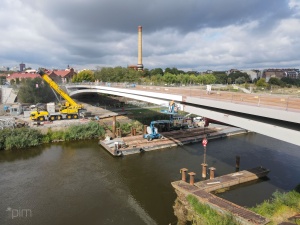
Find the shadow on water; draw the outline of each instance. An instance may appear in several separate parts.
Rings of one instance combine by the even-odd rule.
[[[0,151],[0,163],[5,162],[12,162],[18,160],[24,160],[29,159],[35,157],[39,155],[45,150],[45,146],[39,146],[35,147],[23,149],[13,150],[4,150]]]

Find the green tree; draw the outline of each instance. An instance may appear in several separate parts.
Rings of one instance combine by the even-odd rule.
[[[229,84],[232,84],[232,78],[229,77],[227,80],[228,85]]]
[[[169,73],[177,75],[180,74],[184,74],[184,71],[180,70],[176,69],[178,68],[172,67],[174,68],[167,68],[165,69],[165,73]]]
[[[216,81],[215,83],[220,84],[226,84],[227,82],[227,75],[224,73],[213,73],[214,77],[215,75]]]
[[[184,85],[188,85],[190,82],[190,76],[187,74],[183,74],[181,73],[179,74],[181,78],[181,84]]]
[[[290,85],[294,85],[299,87],[300,85],[300,80],[299,79],[295,79],[287,77],[283,77],[282,79],[281,77],[281,81],[285,83]]]
[[[145,68],[143,72],[143,77],[150,77],[151,75],[150,71],[148,70],[150,69]]]
[[[175,84],[177,81],[176,75],[172,74],[167,72],[167,74],[166,72],[162,78],[163,82],[169,85],[171,84]]]
[[[270,85],[275,85],[283,87],[285,86],[285,83],[279,79],[275,77],[271,77],[268,82]]]
[[[190,84],[196,84],[197,83],[197,79],[195,75],[194,74],[190,74],[192,75],[189,75]]]
[[[0,85],[1,85],[5,84],[6,80],[6,76],[0,76]]]
[[[268,85],[265,79],[266,78],[261,78],[256,82],[256,86],[259,87],[267,87]]]
[[[95,79],[94,72],[90,70],[84,70],[80,72],[72,78],[72,82],[78,82],[87,81],[91,82],[95,81]]]
[[[162,69],[160,68],[156,68],[151,70],[150,69],[150,73],[151,77],[153,75],[164,75],[164,73]]]
[[[240,84],[242,84],[246,82],[246,81],[245,77],[241,76],[242,77],[238,77],[235,81],[235,83]]]
[[[27,78],[21,83],[18,94],[18,98],[20,102],[25,103],[35,103],[33,104],[40,103],[45,103],[55,101],[55,96],[49,85],[42,80],[41,78],[37,78],[31,79]]]
[[[123,76],[123,79],[119,80],[122,82],[133,82],[137,83],[141,80],[140,79],[143,75],[143,71],[139,71],[131,69],[125,69],[124,72],[125,72]]]
[[[138,71],[130,68],[116,67],[114,68],[108,67],[104,68],[102,68],[102,69],[95,72],[94,75],[95,79],[105,82],[142,82],[142,81],[145,76],[149,78],[149,71],[145,69],[145,71]]]
[[[239,72],[241,71],[238,71],[231,73],[228,75],[228,79],[229,78],[233,79],[231,80],[235,82],[237,78],[238,79],[239,77],[243,77],[245,78],[245,82],[251,82],[251,78],[250,77],[247,73]]]
[[[205,74],[207,75],[202,75],[203,80],[203,84],[214,84],[216,81],[216,79],[214,75],[210,74]]]
[[[162,76],[160,75],[153,75],[155,76],[151,76],[151,83],[155,85],[158,85],[162,83]]]

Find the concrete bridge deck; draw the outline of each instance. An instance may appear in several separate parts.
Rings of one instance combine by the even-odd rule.
[[[231,92],[213,91],[209,94],[204,90],[199,87],[171,87],[137,86],[133,88],[117,85],[110,85],[110,86],[90,84],[69,85],[67,89],[72,90],[69,95],[75,95],[83,93],[100,93],[121,96],[146,102],[150,102],[159,105],[168,105],[169,101],[173,100],[179,104],[180,110],[212,119],[218,121],[265,135],[300,146],[300,98],[288,96],[252,94],[239,93]]]

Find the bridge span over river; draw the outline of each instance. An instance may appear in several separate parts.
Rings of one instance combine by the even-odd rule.
[[[101,93],[125,97],[161,105],[167,105],[169,101],[173,100],[180,105],[181,109],[186,112],[195,114],[235,126],[239,127],[268,136],[300,146],[300,98],[288,96],[261,94],[249,94],[234,92],[213,91],[209,94],[198,86],[192,87],[170,87],[148,86],[139,85],[135,86],[112,84],[107,85],[91,84],[80,84],[76,85],[70,85],[66,86],[71,97],[83,93]]]

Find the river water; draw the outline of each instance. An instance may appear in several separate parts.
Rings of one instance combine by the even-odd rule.
[[[176,195],[170,183],[181,178],[179,171],[183,166],[196,173],[196,181],[201,179],[201,164],[203,160],[203,148],[200,143],[117,158],[111,156],[94,141],[77,142],[46,145],[19,151],[0,151],[0,224],[28,224],[32,225],[59,224],[65,225],[98,224],[145,224],[149,225],[162,224],[177,224],[172,207],[176,198]],[[252,206],[270,197],[275,190],[288,191],[300,183],[300,148],[296,146],[257,134],[249,133],[249,134],[209,141],[207,148],[207,164],[216,168],[216,176],[230,173],[235,171],[235,155],[241,155],[241,170],[259,166],[263,166],[271,170],[268,179],[243,186],[221,194],[220,196],[243,206]]]

